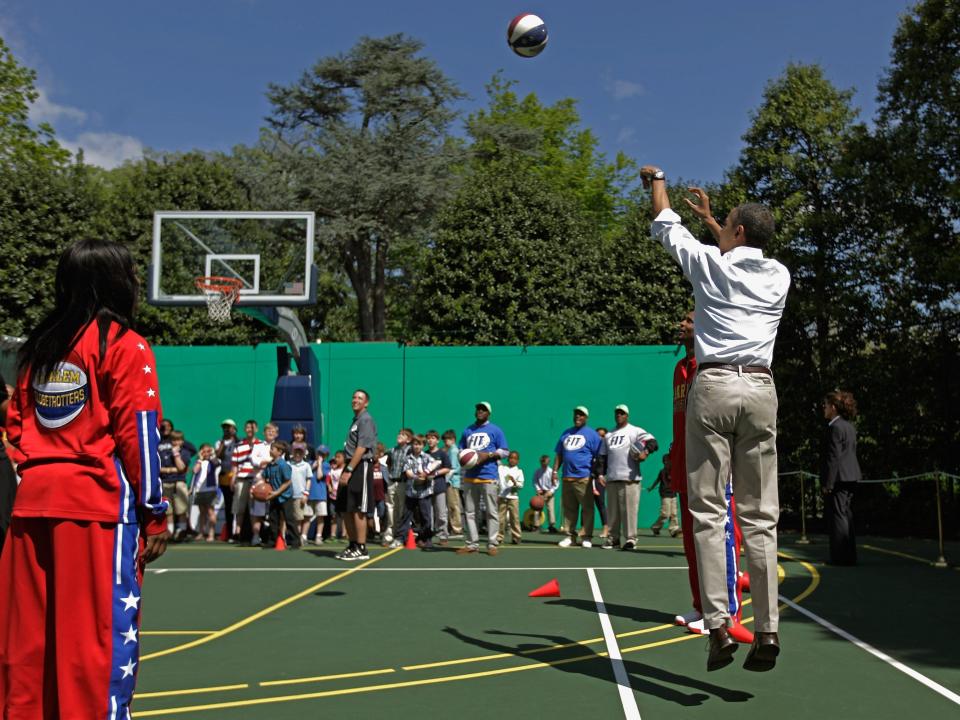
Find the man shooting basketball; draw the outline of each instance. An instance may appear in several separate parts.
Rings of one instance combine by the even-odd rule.
[[[694,337],[697,372],[689,391],[685,431],[690,510],[693,520],[705,628],[710,630],[707,670],[715,670],[730,664],[738,643],[729,635],[725,534],[727,503],[724,490],[731,471],[750,572],[757,632],[743,667],[758,672],[773,669],[779,652],[777,592],[777,523],[779,515],[776,438],[777,397],[771,367],[775,339],[790,282],[789,272],[781,263],[763,256],[763,249],[774,235],[774,218],[767,208],[750,202],[732,210],[718,234],[718,247],[703,245],[680,222],[680,217],[671,209],[664,174],[659,168],[648,165],[640,169],[644,185],[652,189],[653,220],[651,232],[678,263],[693,287],[696,303]],[[685,201],[697,216],[713,223],[707,195],[697,187],[689,189],[698,202]]]

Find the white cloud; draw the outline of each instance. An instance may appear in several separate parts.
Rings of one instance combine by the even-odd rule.
[[[105,133],[83,132],[74,140],[58,138],[62,145],[75,154],[81,148],[84,154],[84,162],[89,165],[95,165],[107,169],[115,168],[128,160],[136,160],[142,158],[144,147],[142,143],[134,137],[115,133]]]
[[[635,136],[636,132],[634,128],[624,127],[619,130],[616,140],[618,144],[624,144],[632,141]]]
[[[642,84],[626,80],[614,80],[609,86],[615,100],[622,100],[642,95],[645,91]]]
[[[43,122],[54,123],[59,120],[67,120],[82,125],[87,119],[87,113],[80,109],[55,103],[50,98],[47,92],[42,88],[38,88],[38,95],[37,99],[30,108],[30,119],[37,123]]]

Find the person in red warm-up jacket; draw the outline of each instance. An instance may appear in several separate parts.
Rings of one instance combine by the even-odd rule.
[[[142,573],[144,564],[161,556],[169,539],[159,473],[158,424],[161,410],[154,357],[146,341],[131,329],[139,291],[133,260],[127,248],[111,242],[82,239],[62,254],[56,273],[54,307],[29,336],[18,356],[18,377],[7,415],[7,433],[21,480],[8,536],[0,560],[0,603],[0,706],[3,717],[128,718],[138,668]]]

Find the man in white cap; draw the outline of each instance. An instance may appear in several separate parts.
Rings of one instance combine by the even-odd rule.
[[[594,503],[592,491],[591,472],[594,461],[599,454],[602,441],[598,433],[586,424],[589,416],[589,409],[581,404],[573,410],[573,425],[562,433],[556,445],[553,469],[555,474],[563,468],[560,474],[562,487],[563,531],[566,536],[557,544],[561,547],[570,547],[578,541],[577,525],[578,513],[582,516],[582,547],[591,548],[594,525]]]
[[[604,550],[620,547],[624,550],[634,550],[637,538],[637,519],[640,496],[640,486],[642,479],[640,465],[650,454],[658,449],[657,442],[652,434],[629,423],[630,410],[626,404],[618,404],[615,409],[615,428],[606,434],[599,452],[601,472],[600,479],[607,481],[610,533],[603,543]],[[621,534],[625,542],[620,545]]]
[[[463,468],[461,483],[464,495],[465,517],[465,546],[457,550],[457,554],[469,554],[478,552],[479,538],[476,517],[482,496],[485,501],[486,509],[488,554],[494,556],[498,554],[497,537],[499,533],[498,503],[499,461],[509,455],[509,449],[503,430],[489,421],[492,408],[490,402],[482,401],[475,404],[475,422],[466,428],[461,435],[459,448],[477,450],[479,462],[472,468]]]

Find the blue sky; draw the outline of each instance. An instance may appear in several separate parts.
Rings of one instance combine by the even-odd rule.
[[[346,51],[361,37],[403,32],[424,41],[427,55],[470,96],[460,107],[465,113],[485,105],[485,85],[498,69],[517,82],[520,93],[535,92],[545,103],[568,97],[577,99],[583,125],[592,129],[608,156],[620,150],[639,161],[661,164],[673,177],[714,181],[736,162],[751,111],[759,105],[764,87],[791,62],[820,63],[835,86],[856,89],[854,101],[865,121],[873,117],[877,82],[887,64],[899,15],[913,4],[904,0],[845,0],[686,2],[543,0],[534,3],[501,1],[263,0],[125,0],[4,0],[0,5],[0,33],[22,62],[37,70],[41,95],[33,117],[51,122],[65,145],[85,148],[88,161],[110,167],[149,148],[161,150],[228,150],[236,144],[254,144],[269,108],[264,93],[269,82],[291,83],[318,58]],[[509,19],[523,10],[541,15],[551,32],[546,52],[532,60],[514,56],[504,42]]]

